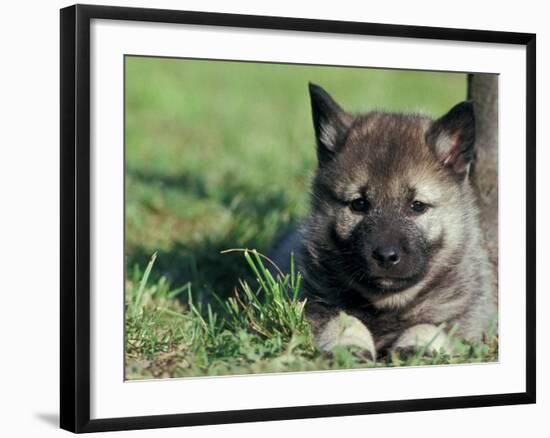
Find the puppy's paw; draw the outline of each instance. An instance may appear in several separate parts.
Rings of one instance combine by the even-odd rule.
[[[361,355],[370,360],[376,361],[376,351],[374,341],[372,335],[366,326],[358,319],[343,312],[342,311],[339,315],[331,319],[324,327],[316,338],[317,345],[324,351],[330,353],[334,347],[338,346],[347,347],[356,347],[361,350]]]
[[[428,356],[432,356],[434,352],[439,351],[442,349],[449,353],[451,350],[452,346],[447,336],[442,327],[437,327],[431,324],[418,324],[404,331],[392,346],[391,350],[399,354],[400,357],[409,358],[415,355],[420,351],[424,350],[424,355]]]

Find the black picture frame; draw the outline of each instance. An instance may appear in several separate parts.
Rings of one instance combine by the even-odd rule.
[[[536,403],[535,265],[536,249],[535,223],[536,95],[536,34],[351,22],[293,18],[103,6],[75,5],[61,10],[60,28],[61,150],[61,260],[60,327],[61,337],[60,360],[60,427],[76,433],[152,428],[337,416]],[[526,138],[527,152],[526,303],[526,392],[360,403],[195,413],[118,418],[90,419],[90,142],[90,23],[92,19],[120,20],[298,31],[413,38],[522,45],[526,47]]]

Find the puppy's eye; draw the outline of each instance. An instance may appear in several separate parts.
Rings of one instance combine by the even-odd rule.
[[[428,205],[420,201],[416,200],[410,204],[410,209],[414,212],[419,214],[423,213],[428,209]]]
[[[350,203],[350,206],[353,211],[360,212],[364,213],[367,212],[370,206],[368,201],[364,198],[357,198]]]

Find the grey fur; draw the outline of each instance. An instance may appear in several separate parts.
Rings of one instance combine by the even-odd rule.
[[[353,116],[344,112],[320,87],[311,86],[313,116],[316,127],[319,163],[312,185],[310,213],[298,233],[288,236],[274,257],[280,262],[291,248],[298,253],[298,265],[304,277],[304,293],[307,298],[307,315],[312,322],[317,339],[330,346],[342,333],[332,333],[333,321],[342,311],[363,322],[379,353],[395,347],[401,348],[418,334],[422,336],[444,325],[446,330],[458,323],[458,335],[465,339],[480,340],[498,314],[495,274],[488,255],[481,226],[477,192],[472,185],[469,170],[474,154],[474,128],[471,103],[459,104],[438,121],[420,115],[374,112]],[[400,266],[387,268],[388,278],[383,277],[386,268],[373,267],[372,246],[396,241],[402,246]],[[358,196],[370,199],[368,212],[359,214],[349,206]],[[414,214],[409,210],[412,199],[418,199],[431,206],[423,214]],[[339,140],[329,150],[325,149],[327,131],[331,133],[331,141]],[[314,113],[330,107],[331,113]],[[331,118],[337,121],[331,126]]]

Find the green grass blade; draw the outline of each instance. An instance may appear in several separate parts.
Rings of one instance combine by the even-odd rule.
[[[133,309],[134,315],[141,310],[143,297],[146,285],[150,275],[152,268],[157,256],[156,251],[152,256],[148,264],[140,282],[135,298],[133,305]]]

